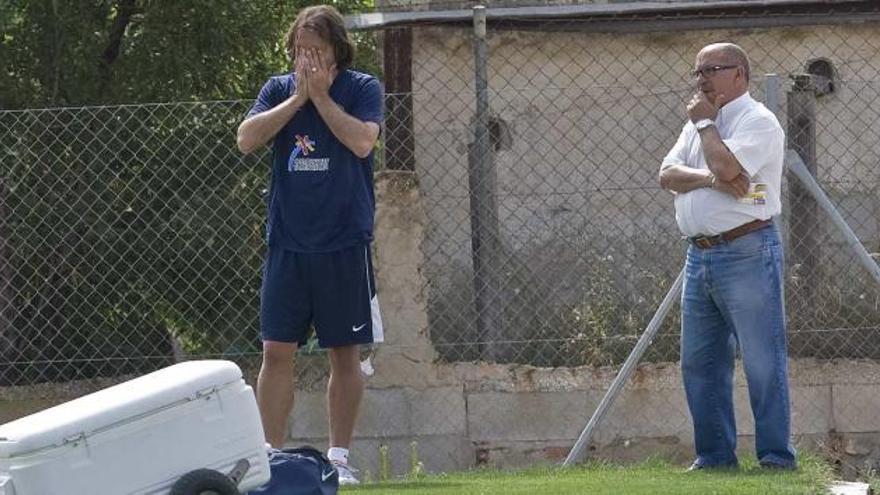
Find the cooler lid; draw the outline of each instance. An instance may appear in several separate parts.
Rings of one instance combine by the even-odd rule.
[[[152,412],[194,399],[242,379],[241,371],[234,362],[219,360],[202,360],[179,363],[168,367],[30,415],[0,426],[0,458],[9,458],[49,447],[59,446],[112,426],[148,415]]]

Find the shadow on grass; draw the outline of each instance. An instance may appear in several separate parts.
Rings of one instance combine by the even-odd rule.
[[[685,475],[692,476],[710,475],[716,477],[741,477],[745,476],[750,477],[783,477],[798,473],[798,470],[769,469],[758,467],[750,467],[748,468],[727,468],[705,469],[694,472],[688,472],[682,468],[681,473]]]
[[[373,492],[377,491],[382,492],[392,488],[395,490],[408,490],[435,491],[438,493],[449,493],[450,489],[466,487],[465,483],[456,482],[443,479],[426,479],[428,480],[391,482],[385,483],[369,483],[360,485],[356,487],[345,487],[345,492]]]

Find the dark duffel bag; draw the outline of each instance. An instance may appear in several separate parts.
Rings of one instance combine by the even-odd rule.
[[[337,472],[334,466],[320,451],[308,446],[298,448],[278,450],[269,450],[269,461],[271,476],[270,481],[258,488],[249,492],[248,495],[336,495],[338,491],[339,481]]]

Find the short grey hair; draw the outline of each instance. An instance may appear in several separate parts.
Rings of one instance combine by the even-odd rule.
[[[750,61],[745,51],[739,46],[733,43],[725,42],[715,43],[705,46],[703,50],[719,51],[728,64],[742,66],[744,69],[746,80],[750,81]]]

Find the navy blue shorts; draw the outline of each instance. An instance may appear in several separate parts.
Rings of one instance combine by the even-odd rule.
[[[261,338],[265,341],[305,344],[309,336],[310,324],[314,326],[320,348],[382,342],[383,330],[375,286],[369,246],[363,245],[338,251],[325,253],[298,253],[271,246],[266,253],[261,294]]]

